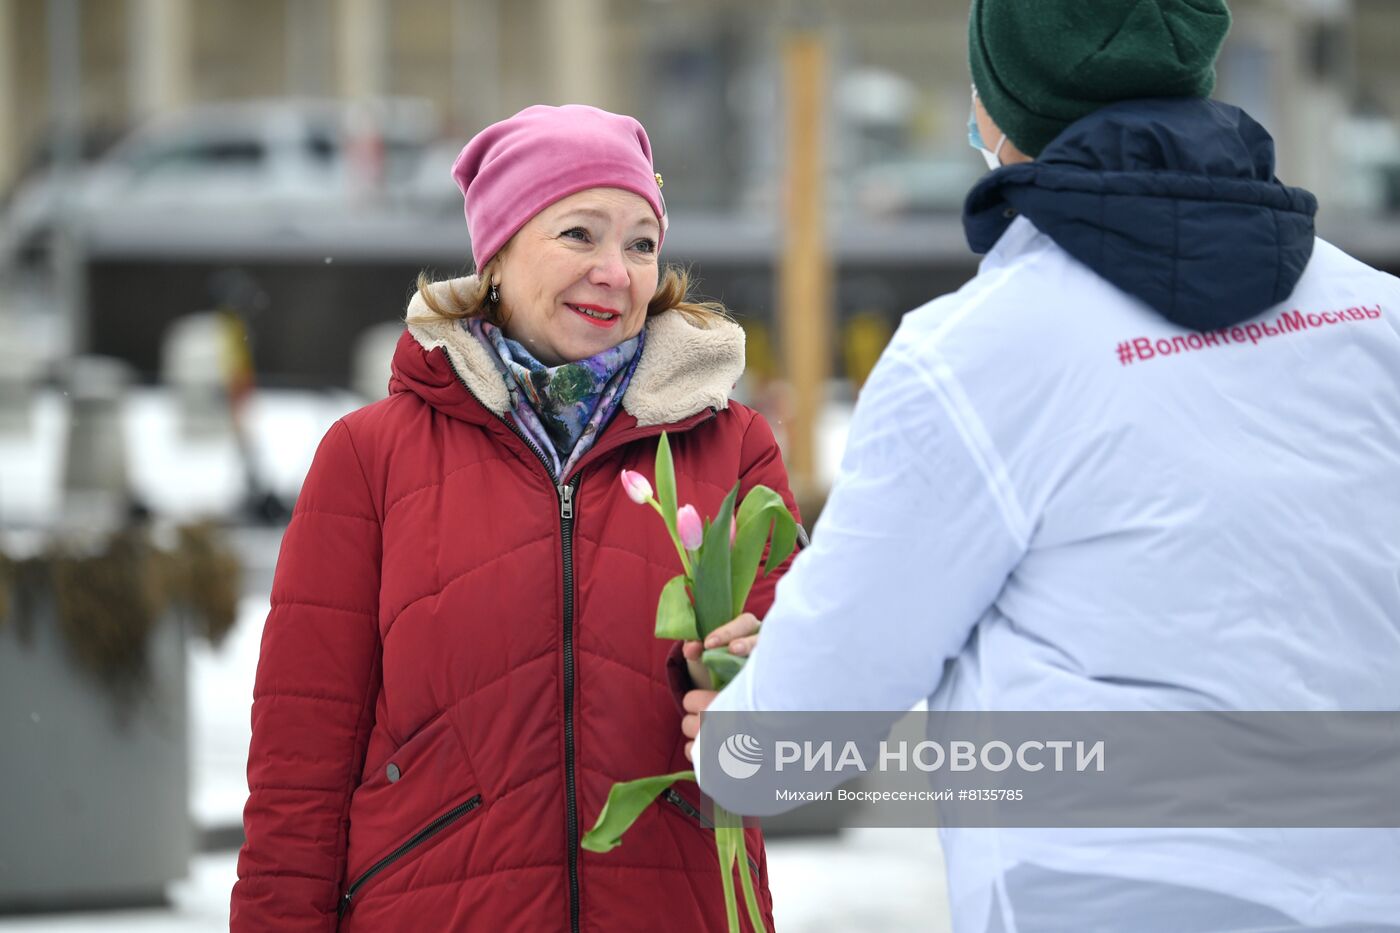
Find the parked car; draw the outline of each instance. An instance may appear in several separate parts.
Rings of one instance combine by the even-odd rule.
[[[69,208],[80,222],[130,218],[134,221],[158,222],[164,214],[209,214],[211,222],[220,217],[341,211],[413,197],[423,153],[436,137],[439,122],[431,102],[396,98],[360,106],[326,101],[275,100],[204,104],[141,125],[93,164],[79,169],[74,180],[62,190],[49,170],[36,172],[16,188],[0,224],[0,247],[11,259],[30,264],[43,257],[61,210],[59,194],[67,196]]]

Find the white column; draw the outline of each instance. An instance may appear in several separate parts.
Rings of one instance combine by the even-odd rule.
[[[286,0],[285,53],[286,60],[284,90],[292,96],[315,97],[326,95],[331,85],[332,77],[329,61],[330,36],[328,27],[331,12],[328,0]]]
[[[1287,97],[1292,139],[1289,152],[1294,154],[1298,181],[1284,180],[1306,187],[1316,195],[1324,209],[1331,201],[1336,181],[1338,128],[1346,118],[1351,105],[1351,91],[1355,82],[1352,74],[1354,45],[1349,51],[1344,44],[1353,10],[1348,0],[1294,0],[1295,35],[1292,50],[1296,58],[1291,68],[1295,86]],[[1342,48],[1332,47],[1328,53],[1325,73],[1315,71],[1319,62],[1312,60],[1313,50],[1324,41],[1343,43]]]
[[[0,191],[7,190],[19,168],[21,140],[17,131],[19,121],[17,32],[15,21],[18,15],[17,0],[0,0],[0,127],[8,127],[8,131],[0,134]]]
[[[338,0],[338,66],[340,95],[349,100],[361,101],[383,96],[387,93],[388,38],[389,24],[384,3],[380,0]]]
[[[502,34],[500,11],[501,0],[451,0],[451,81],[452,119],[465,131],[474,131],[501,116],[501,53]]]
[[[608,6],[606,0],[545,0],[540,4],[543,64],[550,69],[549,103],[583,103],[607,108],[610,102],[609,76],[612,69],[607,18]]]
[[[1325,209],[1329,202],[1336,164],[1334,147],[1338,122],[1346,116],[1348,84],[1346,73],[1316,74],[1309,56],[1319,29],[1328,24],[1345,26],[1350,7],[1333,0],[1289,0],[1242,7],[1235,28],[1235,60],[1222,62],[1222,79],[1236,78],[1236,86],[1222,87],[1222,99],[1239,104],[1263,124],[1275,138],[1279,176],[1285,183],[1306,188],[1316,194]]]
[[[192,12],[189,0],[129,0],[129,56],[131,107],[132,115],[139,119],[170,112],[188,105],[192,99]]]

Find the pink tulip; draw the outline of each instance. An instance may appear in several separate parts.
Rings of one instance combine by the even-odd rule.
[[[730,540],[731,549],[735,545],[737,536],[737,521],[735,517],[731,517]]]
[[[648,480],[639,472],[623,469],[621,473],[621,481],[628,497],[638,504],[645,504],[653,495],[653,490]]]
[[[691,505],[687,504],[678,509],[676,521],[677,532],[683,546],[688,550],[694,550],[700,548],[703,538],[703,529],[701,519],[696,509]]]

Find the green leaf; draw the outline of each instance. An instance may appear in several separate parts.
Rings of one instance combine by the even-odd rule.
[[[797,529],[795,520],[788,513],[786,523],[780,518],[775,521],[771,545],[764,569],[765,575],[770,573],[791,556],[795,549],[797,538]]]
[[[713,689],[721,690],[726,686],[736,677],[746,661],[744,657],[731,653],[727,645],[705,650],[702,654],[701,662],[710,673],[713,683]]]
[[[701,546],[692,565],[694,604],[699,631],[702,638],[732,619],[729,530],[738,488],[737,483],[724,499],[718,513],[705,529]]]
[[[731,600],[732,617],[741,613],[756,577],[763,550],[771,532],[773,541],[764,572],[769,573],[791,554],[796,542],[796,523],[779,494],[768,487],[759,484],[749,491],[739,508],[736,535],[732,561]]]
[[[695,612],[686,589],[687,578],[681,573],[668,581],[661,592],[657,607],[655,630],[655,637],[663,639],[688,640],[698,640]]]
[[[663,517],[672,535],[676,537],[677,494],[674,467],[667,433],[663,432],[660,437],[655,460],[655,473],[657,500],[662,508]]]
[[[694,780],[694,771],[680,771],[672,774],[643,778],[627,782],[615,783],[609,793],[608,798],[594,825],[581,839],[580,844],[583,849],[599,853],[608,852],[621,844],[621,837],[655,798],[673,783],[680,780]]]

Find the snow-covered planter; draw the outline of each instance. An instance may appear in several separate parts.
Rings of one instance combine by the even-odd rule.
[[[83,545],[52,541],[24,557],[0,550],[0,746],[5,749],[5,791],[0,800],[0,911],[136,904],[161,900],[168,882],[184,876],[195,838],[189,814],[185,639],[191,630],[217,640],[230,628],[238,591],[238,564],[211,528],[174,531],[160,547],[147,529],[137,526]]]

